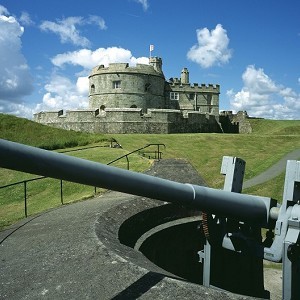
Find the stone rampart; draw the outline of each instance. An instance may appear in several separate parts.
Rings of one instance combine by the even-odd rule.
[[[180,110],[162,109],[149,109],[146,114],[142,114],[142,109],[138,108],[107,108],[104,112],[98,109],[92,110],[69,110],[64,114],[62,110],[51,112],[41,112],[34,115],[34,121],[54,127],[70,130],[99,133],[170,133],[185,133],[208,132],[222,132],[220,125],[216,117],[212,115],[204,114],[197,112],[186,112],[184,115]]]

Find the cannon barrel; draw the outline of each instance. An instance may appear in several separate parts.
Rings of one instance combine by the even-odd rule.
[[[83,184],[145,197],[192,207],[193,208],[247,222],[253,223],[259,226],[266,226],[268,222],[271,202],[270,198],[249,195],[230,192],[194,185],[180,183],[148,175],[130,171],[82,159],[17,143],[4,140],[0,140],[0,167],[16,170],[38,175],[60,179]]]

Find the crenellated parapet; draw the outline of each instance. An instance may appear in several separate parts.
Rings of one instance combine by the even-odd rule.
[[[180,79],[176,78],[173,78],[173,81],[169,81],[171,88],[179,88],[184,90],[188,90],[201,92],[205,92],[220,93],[220,85],[218,84],[200,84],[196,83],[190,84],[191,83],[185,84],[181,83]]]

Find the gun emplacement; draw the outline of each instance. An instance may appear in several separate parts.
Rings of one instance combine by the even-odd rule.
[[[107,189],[191,207],[203,212],[203,223],[206,227],[205,231],[213,230],[208,234],[217,237],[212,240],[206,234],[206,243],[203,250],[198,252],[203,268],[203,285],[212,286],[214,282],[211,272],[219,273],[218,265],[211,266],[210,262],[219,259],[219,264],[223,264],[229,249],[236,254],[236,258],[241,259],[241,264],[248,267],[243,269],[247,279],[247,293],[259,297],[269,297],[263,286],[263,259],[283,263],[283,299],[300,299],[300,167],[300,161],[289,160],[287,163],[282,204],[279,209],[275,200],[265,197],[241,194],[245,164],[242,159],[224,156],[222,164],[222,174],[226,175],[225,179],[224,190],[220,190],[196,185],[180,183],[144,174],[134,172],[98,163],[32,147],[0,139],[0,167],[11,169]],[[262,242],[261,233],[261,227],[269,228],[266,240]],[[232,270],[231,280],[238,282],[240,276],[239,272]],[[230,290],[230,286],[225,285],[221,288]],[[229,278],[223,278],[224,283]],[[249,275],[250,268],[253,272]]]

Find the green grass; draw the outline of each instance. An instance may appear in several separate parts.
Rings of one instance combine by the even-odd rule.
[[[300,121],[298,120],[270,120],[254,119],[250,119],[250,122],[253,129],[253,134],[270,135],[270,134],[275,135],[300,135]]]
[[[245,179],[249,179],[261,173],[270,167],[282,158],[286,154],[296,149],[300,148],[300,135],[296,136],[292,136],[270,135],[266,136],[241,134],[237,135],[213,134],[176,134],[174,135],[115,135],[115,138],[127,149],[133,149],[143,144],[161,142],[166,144],[166,148],[163,157],[168,158],[174,157],[183,158],[190,162],[198,171],[200,175],[204,178],[208,185],[215,188],[221,188],[223,184],[224,178],[220,173],[220,169],[223,156],[234,156],[242,158],[246,161],[246,170]]]
[[[42,180],[32,181],[27,183],[27,203],[28,215],[33,215],[50,208],[56,207],[61,205],[60,190],[60,181],[56,179],[47,178]],[[7,226],[24,217],[24,184],[14,186],[0,190],[0,228]],[[68,153],[70,155],[106,164],[116,158],[128,153],[127,150],[102,147],[100,148],[94,148]],[[93,197],[95,192],[94,187],[63,181],[63,200],[64,204],[73,202]],[[5,169],[0,169],[0,186],[16,182],[38,177],[34,175],[24,173]],[[135,154],[129,156],[130,169],[139,172],[143,171],[151,166],[151,161]],[[113,166],[125,169],[127,168],[127,162],[125,158],[112,164]],[[104,189],[97,188],[97,194],[105,192]]]
[[[224,179],[220,172],[221,162],[224,155],[241,157],[246,161],[246,171],[245,178],[249,179],[266,170],[288,153],[300,147],[300,121],[279,121],[252,119],[253,134],[154,134],[150,135],[142,134],[121,134],[112,136],[123,146],[123,149],[114,149],[106,147],[89,149],[76,152],[71,152],[67,154],[105,163],[122,155],[150,143],[164,143],[167,149],[163,150],[163,158],[180,158],[185,159],[191,163],[205,180],[210,187],[222,188]],[[71,144],[77,146],[97,144],[107,146],[112,137],[111,135],[86,134],[55,129],[22,119],[4,115],[0,115],[0,137],[15,141],[48,149],[64,148]],[[59,181],[51,179],[28,183],[29,194],[28,199],[28,209],[30,215],[46,209],[60,205],[60,186]],[[8,225],[23,217],[23,187],[19,186],[15,188],[11,188],[6,192],[0,191],[0,227]],[[284,173],[270,181],[261,185],[245,190],[245,192],[274,198],[280,200],[282,196]],[[94,188],[64,182],[64,202],[66,203],[92,197]],[[12,182],[32,178],[33,175],[1,169],[0,174],[0,186]],[[130,159],[130,168],[139,172],[149,168],[150,162],[134,154]],[[119,162],[116,166],[126,168],[126,160]]]
[[[82,149],[79,151],[66,153],[66,154],[106,164],[111,161],[129,152],[122,149],[107,147],[111,144],[112,137],[108,135],[81,133],[73,131],[67,131],[46,126],[24,119],[2,114],[0,114],[0,138],[22,143],[46,149],[58,149],[59,152],[68,150],[68,147],[72,147],[71,150]],[[60,191],[60,180],[47,178],[42,180],[27,182],[27,199],[28,215],[33,215],[47,209],[59,206],[61,204]],[[18,185],[0,190],[0,229],[11,224],[24,217],[24,184]],[[91,187],[63,181],[63,203],[69,203],[85,199],[94,196],[94,187]],[[24,173],[5,169],[0,169],[0,186],[39,177],[34,175]],[[135,154],[130,156],[130,169],[136,171],[140,172],[150,167],[151,161]],[[127,162],[125,158],[112,165],[121,168],[127,169]],[[101,193],[105,190],[97,188],[97,193]],[[89,146],[100,146],[96,148],[89,148]]]
[[[103,145],[107,145],[110,143],[111,137],[100,134],[91,134],[72,131],[68,131],[39,124],[35,122],[9,115],[0,114],[0,138],[25,144],[49,150],[61,149],[79,146],[83,146],[96,143],[99,143]]]

